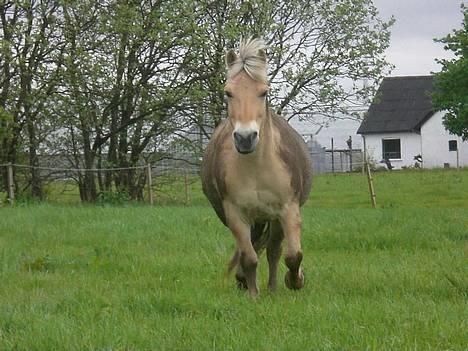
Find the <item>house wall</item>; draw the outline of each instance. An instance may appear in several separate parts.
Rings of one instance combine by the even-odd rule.
[[[444,112],[438,112],[425,122],[421,128],[422,145],[423,167],[428,168],[444,167],[444,163],[448,163],[450,167],[457,167],[457,152],[449,151],[448,140],[457,140],[459,159],[459,164],[462,168],[468,166],[468,141],[463,142],[461,138],[453,135],[446,131],[442,123],[444,114]]]
[[[401,159],[390,159],[391,163],[394,169],[400,169],[404,166],[405,167],[414,166],[415,163],[414,156],[421,154],[421,135],[414,133],[385,133],[381,134],[371,134],[365,135],[367,152],[371,161],[376,163],[376,166],[385,166],[385,164],[380,162],[382,159],[382,139],[400,139],[401,151]]]

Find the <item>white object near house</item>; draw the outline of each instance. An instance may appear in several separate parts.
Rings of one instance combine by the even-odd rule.
[[[433,76],[409,76],[407,77],[389,77],[384,79],[377,93],[375,101],[371,104],[366,117],[357,131],[365,140],[367,154],[370,160],[377,164],[382,163],[387,159],[395,169],[414,166],[418,164],[425,168],[462,167],[468,166],[468,143],[446,131],[442,123],[445,113],[433,111],[430,94],[433,90]],[[417,160],[419,154],[423,164]]]

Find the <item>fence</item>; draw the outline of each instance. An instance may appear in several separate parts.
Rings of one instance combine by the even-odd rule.
[[[306,141],[312,160],[312,169],[314,174],[330,173],[351,172],[362,170],[364,169],[364,156],[362,150],[357,148],[353,148],[352,136],[350,136],[346,142],[348,148],[335,148],[334,138],[331,138],[331,148],[327,149],[317,142],[312,135],[302,135]]]
[[[41,188],[52,189],[56,193],[60,193],[63,202],[79,202],[63,198],[71,195],[82,201],[79,186],[79,180],[84,178],[88,174],[94,174],[93,179],[97,188],[102,201],[109,201],[109,193],[119,194],[123,197],[119,200],[125,200],[125,195],[122,195],[113,185],[110,192],[104,191],[103,183],[106,177],[110,177],[117,172],[132,174],[141,188],[143,194],[139,200],[146,201],[152,205],[155,201],[155,192],[159,190],[162,202],[170,202],[167,194],[175,192],[167,190],[177,181],[178,193],[177,203],[182,202],[187,205],[190,201],[190,187],[199,171],[199,167],[192,165],[185,167],[174,167],[175,163],[163,162],[155,166],[148,164],[131,167],[97,168],[77,168],[33,166],[18,164],[0,164],[0,193],[5,189],[7,202],[12,203],[18,198],[18,194],[22,197],[32,186],[31,171],[34,170],[41,183]],[[0,196],[0,205],[2,200]]]
[[[321,149],[323,150],[311,152],[313,171],[314,174],[333,173],[354,172],[363,170],[364,160],[362,151],[357,149],[350,150],[344,149],[334,149],[336,150]]]
[[[83,168],[66,167],[69,163],[62,158],[45,157],[41,158],[41,166],[36,167],[19,164],[0,164],[0,190],[5,189],[7,201],[13,203],[18,194],[24,198],[32,186],[31,181],[32,169],[40,176],[41,184],[46,190],[45,199],[54,202],[81,202],[86,200],[81,197],[80,181],[91,173],[97,189],[98,201],[121,202],[130,199],[115,186],[106,187],[105,183],[116,174],[123,175],[127,178],[133,178],[138,187],[139,195],[129,197],[152,204],[156,203],[163,204],[171,203],[176,204],[194,204],[191,189],[198,180],[199,168],[198,159],[188,162],[184,158],[159,160],[156,165],[144,164],[133,167]],[[362,150],[339,149],[327,150],[321,147],[315,148],[309,147],[314,174],[366,171]],[[194,191],[193,195],[199,195],[200,191]],[[204,198],[195,199],[196,204]],[[3,199],[0,195],[0,205]],[[53,168],[54,164],[61,165]]]

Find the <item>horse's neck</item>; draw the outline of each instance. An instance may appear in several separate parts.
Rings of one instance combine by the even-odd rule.
[[[275,149],[275,133],[274,126],[272,120],[271,112],[267,109],[267,115],[265,116],[265,120],[260,133],[260,141],[254,154],[257,162],[262,163],[271,159]]]

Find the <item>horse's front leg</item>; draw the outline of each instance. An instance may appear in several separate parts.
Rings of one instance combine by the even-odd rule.
[[[299,204],[297,203],[289,203],[286,207],[281,218],[281,223],[287,244],[287,251],[285,257],[285,263],[289,270],[285,276],[285,283],[288,288],[296,290],[301,289],[304,285],[304,276],[302,268],[300,267],[303,256],[301,248],[301,218]]]
[[[250,296],[255,297],[258,295],[258,289],[256,279],[256,270],[258,262],[258,257],[252,245],[251,240],[250,225],[244,220],[237,207],[226,201],[223,203],[228,226],[233,234],[237,244],[237,247],[240,253],[239,263],[243,272]]]

